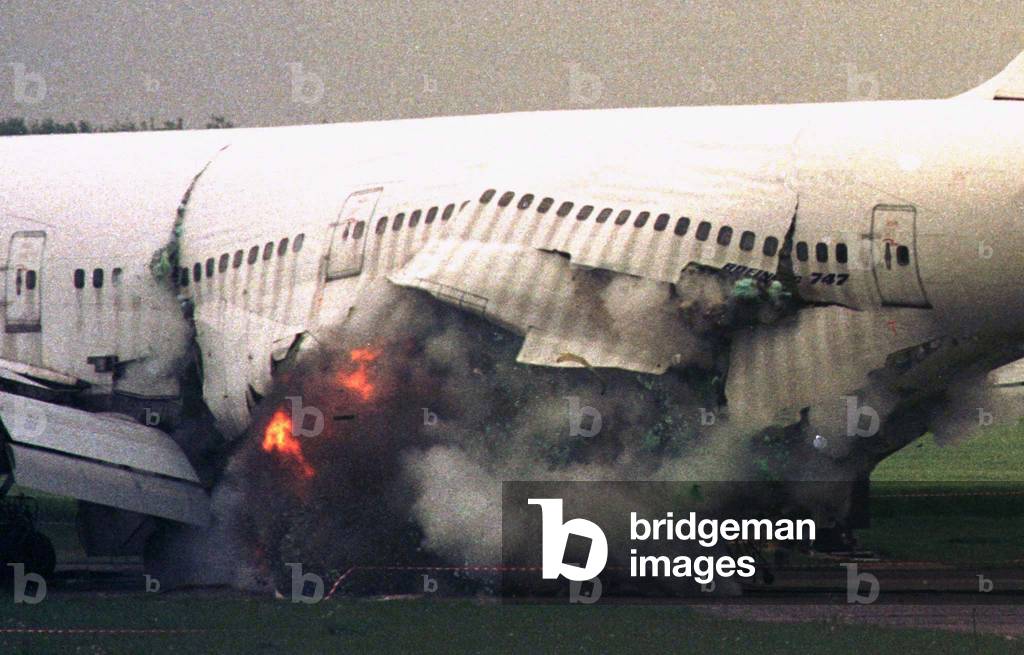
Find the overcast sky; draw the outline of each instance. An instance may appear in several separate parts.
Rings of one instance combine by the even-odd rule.
[[[99,121],[184,118],[187,124],[200,125],[212,114],[223,114],[238,125],[269,125],[557,108],[830,101],[862,97],[901,98],[949,96],[993,76],[1024,48],[1024,4],[1019,0],[943,3],[906,3],[890,0],[832,1],[738,0],[663,2],[600,1],[555,3],[476,1],[468,2],[298,2],[279,0],[251,5],[221,0],[161,3],[144,0],[53,2],[49,0],[3,0],[0,10],[0,116]]]

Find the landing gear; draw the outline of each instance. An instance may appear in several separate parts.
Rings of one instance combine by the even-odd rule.
[[[49,538],[34,528],[37,511],[35,500],[24,496],[8,497],[5,492],[10,488],[10,483],[0,484],[0,564],[3,568],[0,572],[0,581],[12,578],[15,569],[10,565],[23,564],[25,573],[35,573],[49,579],[53,574],[56,564],[56,554],[52,543]]]

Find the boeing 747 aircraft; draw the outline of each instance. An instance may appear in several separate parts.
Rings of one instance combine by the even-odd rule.
[[[978,376],[1020,358],[1024,325],[1024,54],[988,84],[951,99],[830,104],[562,111],[259,129],[15,137],[0,139],[0,260],[4,294],[0,315],[0,470],[11,484],[79,499],[82,541],[92,553],[136,552],[160,520],[202,526],[210,520],[208,453],[243,434],[281,364],[316,346],[318,337],[345,327],[362,300],[389,286],[483,317],[524,338],[516,361],[540,367],[590,366],[661,376],[680,366],[701,322],[703,280],[741,281],[779,301],[781,319],[748,321],[730,332],[725,362],[716,362],[721,412],[734,428],[796,423],[842,454],[875,462],[929,429],[901,410],[925,397],[939,397],[953,380]],[[851,400],[874,407],[862,429],[879,432],[869,444],[845,447]],[[625,285],[643,311],[629,316],[608,307],[602,284]],[[206,415],[216,430],[188,430],[188,419]]]

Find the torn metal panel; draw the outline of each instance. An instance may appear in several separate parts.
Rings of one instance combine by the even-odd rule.
[[[988,377],[988,381],[992,386],[1003,387],[1017,386],[1024,387],[1024,359],[1021,359],[996,369],[991,372]]]
[[[840,402],[842,396],[862,387],[867,383],[869,373],[885,367],[890,354],[939,338],[944,332],[927,310],[888,308],[879,312],[862,312],[836,306],[824,307],[806,307],[789,319],[778,324],[757,326],[739,331],[733,336],[726,387],[730,422],[746,425],[763,425],[777,420],[781,414],[791,418],[803,407]]]
[[[210,520],[209,498],[205,491],[197,485],[177,480],[142,474],[107,464],[69,457],[65,454],[43,450],[20,444],[12,444],[15,467],[14,480],[20,487],[68,497],[202,527],[208,525]]]
[[[638,277],[573,266],[570,259],[557,254],[509,244],[456,241],[440,241],[429,244],[410,264],[390,277],[392,283],[422,290],[447,303],[482,316],[526,337],[517,361],[546,366],[578,366],[567,354],[584,358],[591,366],[619,368],[648,373],[662,373],[670,366],[692,356],[692,337],[681,321],[670,284]]]
[[[204,525],[209,517],[209,499],[187,458],[175,442],[163,432],[122,418],[93,414],[0,391],[0,420],[6,430],[14,457],[14,476],[17,483],[25,487],[197,525]]]

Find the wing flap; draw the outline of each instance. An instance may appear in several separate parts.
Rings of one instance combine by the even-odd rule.
[[[123,419],[86,412],[0,391],[0,430],[13,455],[13,476],[16,483],[24,487],[196,525],[206,525],[209,520],[209,498],[187,458],[174,441],[161,431]]]

